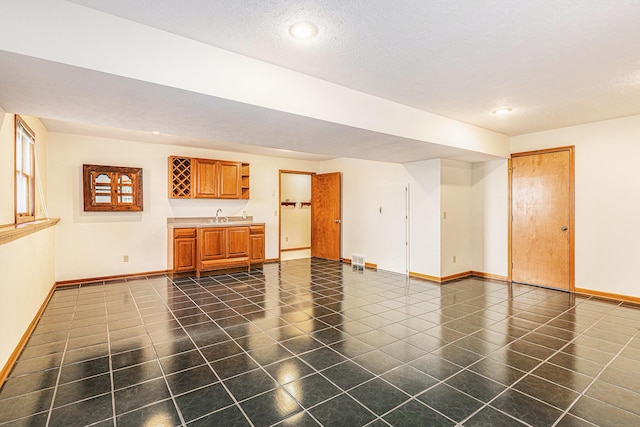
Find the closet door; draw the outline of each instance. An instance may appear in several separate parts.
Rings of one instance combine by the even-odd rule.
[[[512,216],[511,233],[512,281],[566,290],[574,290],[574,214],[573,147],[563,147],[558,149],[513,154],[511,162],[511,210]]]
[[[326,259],[337,260],[341,260],[341,176],[339,172],[333,173],[312,175],[311,186],[311,256]]]

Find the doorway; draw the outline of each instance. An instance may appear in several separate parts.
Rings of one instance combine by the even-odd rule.
[[[570,291],[575,290],[574,265],[574,146],[512,154],[510,162],[511,210],[510,242],[511,246],[511,280],[515,282],[547,287]]]
[[[312,172],[287,171],[280,171],[280,194],[279,207],[280,229],[280,260],[307,258],[311,257],[311,180]]]
[[[379,185],[376,189],[377,204],[378,208],[375,238],[376,243],[372,248],[372,253],[378,261],[377,265],[378,269],[396,272],[408,275],[410,262],[409,241],[409,184],[397,183]]]
[[[341,260],[341,176],[339,172],[320,174],[302,171],[280,170],[279,183],[279,251],[281,260],[315,257],[334,260]]]

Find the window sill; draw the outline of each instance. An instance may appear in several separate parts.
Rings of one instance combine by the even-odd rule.
[[[0,245],[22,238],[39,231],[56,225],[60,220],[60,218],[51,218],[47,219],[37,220],[34,222],[20,224],[0,227]]]

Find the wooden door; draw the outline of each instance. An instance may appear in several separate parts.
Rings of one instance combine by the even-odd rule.
[[[514,282],[524,283],[568,290],[574,290],[574,231],[573,218],[574,204],[573,177],[574,173],[573,147],[563,147],[556,149],[514,154],[511,161],[511,211],[512,215],[511,234],[511,256],[512,264],[511,277]]]
[[[219,198],[228,199],[239,199],[241,196],[241,174],[242,164],[237,162],[223,161],[219,161],[218,164],[219,184],[218,188],[219,192]]]
[[[222,259],[226,258],[226,248],[227,244],[226,239],[226,231],[224,227],[212,227],[210,228],[202,228],[198,230],[198,243],[199,257],[200,261]]]
[[[218,185],[218,163],[216,160],[200,159],[195,159],[195,198],[219,198]]]
[[[311,184],[311,256],[326,259],[337,260],[341,260],[341,176],[339,172],[333,173],[312,175]]]
[[[249,239],[250,231],[249,227],[230,227],[226,229],[227,233],[227,239],[228,245],[226,254],[227,258],[244,257],[248,257],[249,251]]]

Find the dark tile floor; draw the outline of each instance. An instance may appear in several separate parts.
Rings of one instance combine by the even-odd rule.
[[[640,426],[640,309],[636,306],[584,297],[534,287],[468,278],[441,286],[382,271],[354,271],[350,266],[323,260],[308,259],[265,265],[264,270],[204,277],[200,279],[158,276],[57,290],[0,394],[0,425],[31,426],[255,425],[398,426],[454,425],[477,426],[543,426]]]

